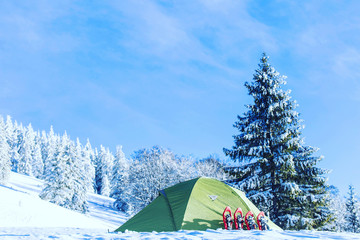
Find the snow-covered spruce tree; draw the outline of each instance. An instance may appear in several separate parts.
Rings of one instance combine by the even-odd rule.
[[[88,160],[84,158],[81,143],[77,137],[76,146],[72,141],[70,144],[70,152],[71,156],[69,164],[72,166],[70,170],[70,174],[73,180],[73,184],[72,188],[73,192],[72,201],[72,209],[76,210],[80,212],[84,213],[88,211],[87,193],[88,187],[88,181],[87,174],[85,166]]]
[[[73,193],[72,192],[72,180],[70,176],[70,165],[67,163],[70,162],[70,155],[69,142],[68,138],[66,134],[61,138],[55,138],[56,142],[53,151],[52,158],[49,158],[46,167],[45,184],[43,189],[39,196],[43,199],[51,202],[58,205],[66,208],[70,208]]]
[[[95,172],[95,168],[93,164],[94,154],[94,152],[91,146],[89,139],[87,139],[87,143],[86,144],[82,149],[82,155],[84,162],[84,166],[86,174],[85,177],[85,184],[88,192],[94,192]]]
[[[75,145],[65,133],[61,138],[54,138],[60,140],[55,143],[55,150],[48,164],[45,179],[45,186],[40,195],[41,198],[49,201],[63,207],[81,212],[85,212],[87,210],[86,191],[86,186],[84,186],[84,182],[82,177],[83,169],[81,169],[81,165],[78,161]]]
[[[53,160],[55,157],[56,152],[59,151],[59,145],[61,142],[60,136],[55,134],[52,125],[49,132],[46,136],[42,135],[42,151],[43,155],[42,155],[44,163],[44,171],[43,178],[46,178],[46,176],[50,175],[53,167]]]
[[[351,185],[350,184],[348,193],[349,195],[346,204],[345,227],[345,231],[351,232],[358,233],[360,232],[360,219],[359,204],[357,199],[356,198],[356,194],[353,186]]]
[[[32,167],[32,175],[36,177],[37,178],[42,178],[44,169],[44,165],[41,153],[41,139],[40,134],[38,131],[35,135],[33,148],[32,151],[31,155],[32,159],[31,163]]]
[[[11,169],[10,152],[10,148],[6,138],[6,131],[5,124],[2,117],[0,115],[0,184],[6,184],[7,181],[10,175]]]
[[[32,124],[29,124],[25,131],[19,148],[20,160],[18,164],[18,172],[27,175],[32,175],[32,155],[34,147],[35,141],[35,133],[31,125]]]
[[[101,145],[99,154],[98,155],[95,168],[95,175],[96,189],[96,193],[106,196],[110,196],[110,184],[109,180],[111,177],[111,172],[114,158],[110,151]]]
[[[43,171],[41,176],[39,177],[42,179],[44,178],[45,174],[44,174],[46,170],[46,163],[48,156],[48,140],[47,135],[45,131],[42,131],[41,134],[39,141],[40,148],[42,160],[43,166]]]
[[[12,171],[18,172],[17,171],[18,162],[20,158],[18,151],[19,149],[18,145],[17,128],[17,124],[13,124],[12,120],[10,116],[7,116],[5,126],[6,137],[10,150],[9,155],[10,153],[11,165]]]
[[[103,173],[102,174],[102,169],[100,153],[96,147],[95,146],[94,153],[94,157],[93,162],[95,169],[95,175],[94,188],[94,192],[97,194],[101,194],[101,181]],[[103,147],[101,144],[100,149]]]
[[[127,203],[128,202],[129,192],[128,186],[129,184],[128,180],[129,176],[129,165],[125,155],[122,150],[122,146],[116,146],[116,152],[112,172],[111,186],[111,190],[110,197],[116,199],[113,205],[115,209],[126,212],[129,207]]]
[[[10,149],[11,161],[12,171],[17,172],[18,172],[19,161],[20,162],[21,161],[21,157],[19,153],[23,140],[25,132],[25,130],[21,123],[20,125],[16,122],[18,121],[14,121],[13,128],[13,133],[9,135],[12,135],[10,139],[8,137],[8,140],[10,140],[9,144],[11,151]]]
[[[97,166],[98,168],[98,164],[99,154],[98,149],[95,147],[93,151],[93,155],[91,156],[91,160],[92,164],[94,167],[95,172],[94,173],[93,192],[96,193],[98,193],[97,179],[99,179],[95,176],[99,173]]]
[[[334,220],[334,221],[329,222],[322,227],[321,230],[327,231],[331,231],[340,232],[345,231],[345,226],[344,209],[346,209],[345,201],[344,200],[343,196],[341,196],[339,190],[334,186],[332,185],[328,187],[328,190],[330,194],[329,209],[331,210]]]
[[[303,127],[300,123],[299,115],[295,110],[297,103],[290,98],[290,91],[283,91],[280,86],[286,84],[285,76],[281,76],[268,62],[268,57],[263,53],[259,66],[253,78],[253,82],[246,82],[245,86],[254,100],[253,104],[247,105],[248,111],[235,122],[234,127],[238,129],[240,133],[234,136],[235,146],[231,149],[224,149],[224,153],[235,161],[242,163],[239,167],[231,167],[227,169],[237,178],[235,181],[239,188],[245,191],[248,197],[277,224],[284,228],[290,229],[319,227],[327,221],[329,217],[313,217],[312,211],[317,213],[320,208],[326,208],[326,203],[321,199],[326,197],[324,180],[322,176],[325,171],[315,167],[316,163],[322,158],[312,156],[315,148],[302,146],[301,131]],[[313,199],[318,199],[316,204],[309,203]]]
[[[107,174],[103,176],[101,184],[102,186],[100,194],[104,196],[109,196],[111,190],[109,176],[111,176]]]

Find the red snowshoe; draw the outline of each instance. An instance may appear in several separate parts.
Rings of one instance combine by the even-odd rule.
[[[245,222],[248,230],[251,230],[256,229],[257,226],[255,221],[253,213],[250,211],[246,214],[245,218]]]
[[[242,210],[241,208],[237,208],[234,214],[235,229],[242,230],[243,228],[243,224],[244,222]]]
[[[259,227],[259,230],[268,230],[270,229],[267,223],[268,221],[265,217],[264,211],[263,213],[262,211],[258,214],[257,219],[257,223]]]
[[[224,226],[226,230],[231,230],[232,228],[233,220],[231,218],[231,210],[229,206],[227,206],[224,211],[223,214],[223,218]]]

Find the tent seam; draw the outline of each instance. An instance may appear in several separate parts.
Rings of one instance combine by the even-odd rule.
[[[185,214],[184,214],[182,219],[180,228],[177,230],[181,230],[183,226],[186,213],[187,213],[188,206],[190,201],[191,195],[193,194],[193,190],[196,184],[197,184],[201,177],[198,178],[198,179],[192,187],[191,190],[191,192],[188,198],[185,209]]]
[[[165,191],[163,194],[160,190],[160,194],[162,194],[166,200],[167,203],[170,210],[172,222],[174,226],[174,230],[178,230],[176,228],[176,224],[174,219],[174,215],[169,201],[167,195],[166,196]]]

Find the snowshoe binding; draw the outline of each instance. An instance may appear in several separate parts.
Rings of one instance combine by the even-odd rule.
[[[234,214],[235,229],[239,230],[243,230],[243,226],[244,222],[242,210],[241,208],[237,208]]]
[[[233,221],[231,217],[232,213],[231,215],[231,210],[229,206],[227,206],[224,211],[223,214],[223,218],[224,226],[226,230],[231,230],[232,228]]]
[[[270,229],[267,223],[268,221],[265,216],[264,212],[261,211],[258,215],[257,218],[257,223],[259,227],[259,230],[268,230]]]
[[[246,214],[245,218],[245,222],[248,230],[252,230],[257,228],[257,225],[255,221],[253,213],[250,211]]]

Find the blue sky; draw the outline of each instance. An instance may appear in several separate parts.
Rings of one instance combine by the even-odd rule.
[[[122,145],[127,155],[140,148],[160,145],[171,149],[178,154],[191,155],[200,159],[214,153],[223,159],[222,147],[230,148],[233,144],[232,135],[238,132],[232,127],[237,115],[246,111],[244,105],[252,102],[244,86],[244,81],[250,81],[263,51],[268,53],[272,65],[282,74],[288,76],[286,88],[292,90],[291,96],[299,103],[298,109],[306,127],[303,132],[306,144],[321,148],[318,154],[326,156],[320,166],[332,170],[328,183],[338,186],[345,194],[348,184],[353,183],[360,193],[360,124],[360,1],[251,1],[209,0],[167,1],[163,0],[105,1],[0,1],[0,115],[9,115],[26,125],[31,123],[35,129],[46,130],[53,124],[55,132],[62,133],[66,130],[72,138],[78,137],[84,142],[88,137],[94,146],[104,145],[114,150],[116,145]]]

